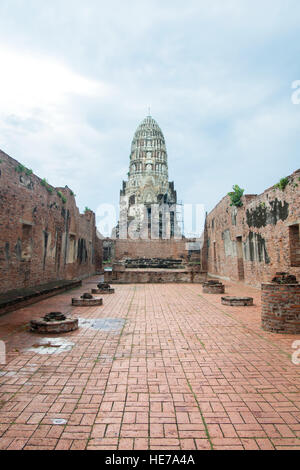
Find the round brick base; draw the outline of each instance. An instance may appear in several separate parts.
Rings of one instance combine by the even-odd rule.
[[[92,289],[92,294],[102,294],[100,295],[105,294],[103,295],[108,294],[114,294],[115,292],[115,290],[110,288],[108,289]]]
[[[249,297],[234,297],[226,296],[228,297],[223,297],[221,298],[221,302],[223,305],[234,306],[253,306],[253,298]]]
[[[44,333],[48,334],[52,333],[53,334],[64,333],[77,330],[78,328],[78,318],[68,317],[67,316],[66,320],[60,321],[55,321],[47,322],[42,318],[34,320],[30,322],[31,331],[37,333]]]
[[[208,281],[203,283],[203,290],[202,288],[203,293],[210,294],[221,294],[225,293],[225,287],[221,282],[213,280]]]
[[[98,299],[92,298],[94,299],[89,299],[73,298],[72,300],[72,304],[73,306],[88,307],[99,306],[103,305],[103,299]]]
[[[262,286],[262,329],[272,332],[286,334],[300,334],[300,284],[287,284],[265,283]]]

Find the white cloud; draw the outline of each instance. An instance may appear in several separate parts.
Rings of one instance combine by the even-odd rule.
[[[89,79],[73,72],[65,65],[47,58],[33,55],[23,51],[18,51],[12,50],[6,47],[0,46],[0,61],[2,70],[0,76],[0,109],[2,115],[6,112],[20,116],[25,116],[32,113],[37,109],[50,112],[55,108],[64,104],[70,95],[78,95],[90,97],[104,98],[110,95],[111,91],[111,87],[104,83]]]
[[[130,145],[135,129],[146,114],[148,104],[166,136],[169,153],[170,176],[175,182],[179,198],[187,202],[203,202],[210,209],[236,182],[252,192],[259,192],[276,180],[278,174],[285,173],[284,166],[295,169],[298,165],[297,118],[300,108],[291,104],[291,82],[300,78],[297,65],[300,7],[298,1],[262,0],[217,0],[213,2],[190,0],[184,6],[180,0],[132,0],[128,2],[113,0],[109,3],[97,0],[55,0],[44,6],[37,0],[1,0],[0,9],[0,147],[55,185],[69,185],[77,193],[80,207],[87,205],[95,210],[101,202],[117,202],[122,179],[126,177],[129,160]]]

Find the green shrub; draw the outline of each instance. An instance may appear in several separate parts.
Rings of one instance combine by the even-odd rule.
[[[67,201],[67,198],[59,191],[57,191],[57,195],[62,201],[64,205]]]
[[[51,194],[54,192],[54,188],[50,186],[46,178],[43,178],[41,181],[41,185],[46,188],[47,192]]]
[[[19,173],[21,173],[25,172],[26,175],[29,176],[34,172],[32,170],[27,168],[23,165],[22,164],[18,164],[15,168],[15,171]],[[1,160],[0,162],[1,164]]]
[[[280,179],[279,184],[278,182],[275,186],[275,188],[281,189],[279,190],[284,191],[289,182],[289,178],[287,177],[285,177]]]
[[[85,213],[91,211],[91,209],[90,208],[86,206],[85,209]]]
[[[228,194],[231,200],[231,206],[240,207],[244,206],[241,200],[245,190],[240,188],[237,184],[233,186],[233,192],[229,192]]]
[[[19,173],[23,173],[26,169],[27,168],[23,165],[21,164],[17,164],[19,165],[15,167],[15,171]]]

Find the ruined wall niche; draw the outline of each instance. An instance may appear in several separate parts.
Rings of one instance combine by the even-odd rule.
[[[49,233],[47,231],[43,231],[43,268],[45,271],[46,264],[46,260],[48,251],[48,247]]]
[[[225,255],[226,257],[231,256],[235,257],[237,254],[236,244],[234,240],[232,240],[230,234],[230,230],[228,229],[224,231],[222,235],[224,246]]]
[[[294,224],[296,225],[291,225],[289,228],[289,238],[290,258],[290,263],[291,267],[300,267],[300,237],[299,224]]]
[[[69,235],[68,252],[67,260],[67,264],[74,263],[74,262],[76,258],[76,237],[74,234],[70,234],[72,235]]]
[[[269,258],[266,246],[266,240],[258,233],[254,233],[250,231],[245,243],[244,248],[245,260],[253,262],[262,262],[268,264],[270,263],[270,258]]]
[[[78,259],[81,265],[87,262],[88,258],[88,254],[87,250],[86,243],[85,239],[79,239],[78,242]]]
[[[33,242],[32,235],[32,225],[23,223],[22,225],[22,229],[21,250],[21,260],[24,261],[31,261],[32,255]]]

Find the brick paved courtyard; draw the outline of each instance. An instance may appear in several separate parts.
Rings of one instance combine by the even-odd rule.
[[[81,288],[43,301],[0,318],[0,339],[5,340],[7,347],[7,365],[0,367],[0,449],[105,449],[109,450],[170,449],[178,450],[209,449],[300,449],[300,367],[291,363],[292,343],[300,337],[271,334],[260,330],[260,291],[232,283],[225,283],[227,294],[252,295],[255,300],[255,307],[229,307],[220,305],[220,296],[203,295],[200,285],[176,284],[116,285],[116,295],[104,296],[104,307],[74,308],[70,306],[70,298],[94,287],[96,279],[88,279]],[[80,330],[65,335],[47,337],[30,333],[28,329],[29,320],[57,310],[72,313],[80,318]]]

